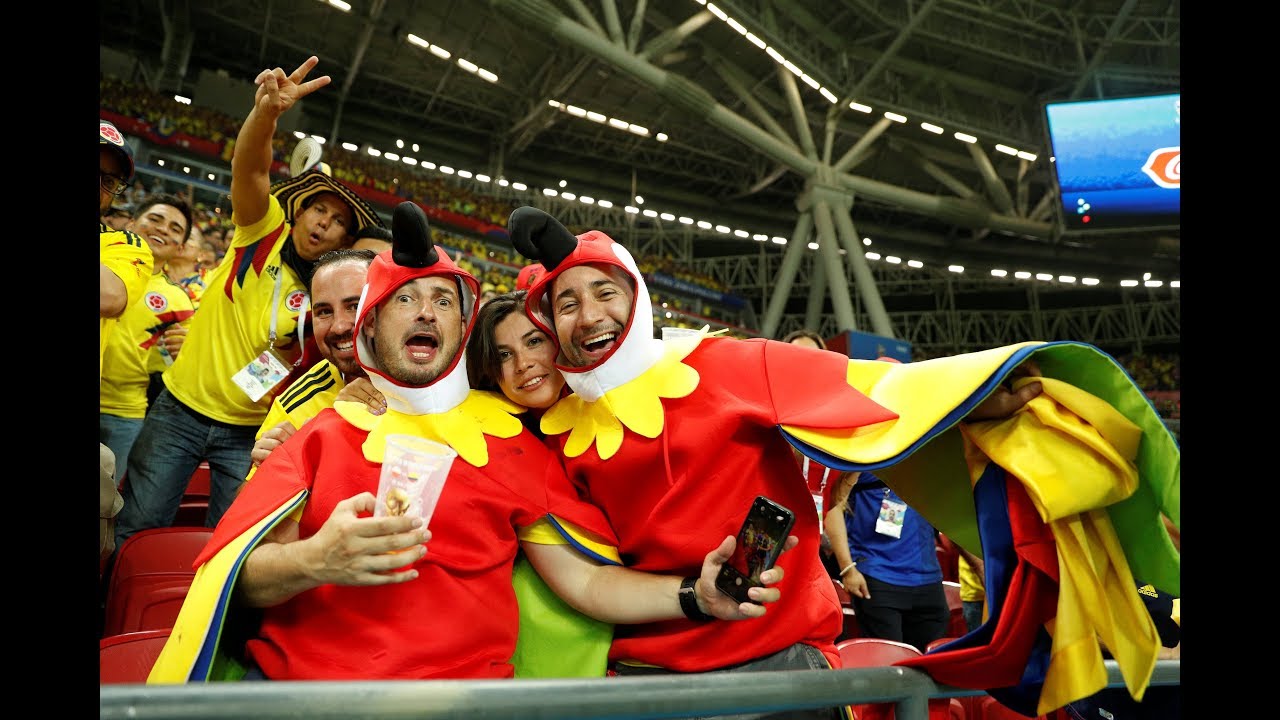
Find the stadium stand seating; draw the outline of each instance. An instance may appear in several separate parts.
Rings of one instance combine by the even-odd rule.
[[[169,527],[142,530],[131,536],[118,548],[106,595],[103,635],[108,636],[153,629],[171,628],[194,577],[193,561],[212,535],[212,529],[201,527]]]
[[[170,634],[170,628],[118,634],[100,639],[100,684],[144,683]]]
[[[898,661],[923,654],[915,647],[908,644],[885,639],[861,637],[837,642],[844,669],[889,666]],[[934,698],[929,701],[929,720],[968,720],[964,705],[954,698]],[[892,704],[886,703],[854,705],[854,710],[859,720],[892,720],[895,716]]]

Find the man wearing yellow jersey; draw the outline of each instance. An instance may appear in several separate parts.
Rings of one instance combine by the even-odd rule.
[[[328,252],[317,261],[311,283],[311,333],[323,360],[293,383],[273,401],[271,410],[258,432],[258,438],[252,452],[253,465],[257,466],[277,447],[323,409],[332,406],[339,393],[352,379],[367,377],[356,358],[354,331],[356,314],[370,264],[376,256],[371,250],[343,249]]]
[[[110,228],[101,221],[101,217],[111,206],[114,200],[127,190],[135,169],[132,152],[118,129],[108,121],[100,120],[100,378],[107,343],[120,315],[142,295],[152,270],[153,260],[150,248],[135,234]],[[104,558],[114,551],[114,518],[122,508],[123,500],[117,489],[115,456],[107,446],[100,442],[100,553]]]
[[[151,249],[138,236],[130,232],[113,229],[100,221],[100,372],[106,344],[119,316],[142,295],[152,272],[153,260]],[[125,192],[135,172],[132,152],[118,129],[110,122],[103,120],[100,124],[100,214],[108,210],[117,196]]]
[[[207,278],[207,286],[179,357],[163,374],[164,387],[150,409],[136,442],[124,489],[125,506],[117,520],[116,538],[119,543],[140,529],[171,525],[186,485],[201,461],[209,463],[211,490],[206,525],[215,527],[248,473],[255,436],[281,383],[301,355],[297,321],[307,302],[305,282],[316,259],[329,250],[350,246],[360,228],[381,222],[372,208],[346,186],[316,169],[271,186],[272,141],[279,117],[299,100],[331,82],[329,76],[303,81],[319,60],[313,56],[288,75],[280,67],[259,73],[254,105],[240,129],[232,159],[231,197],[235,230],[226,257]]]
[[[100,389],[100,441],[111,449],[123,470],[146,413],[150,367],[167,365],[165,357],[175,357],[183,336],[176,334],[166,336],[169,328],[188,322],[196,309],[186,292],[163,273],[164,263],[176,253],[191,230],[191,208],[185,200],[177,196],[160,194],[149,196],[126,228],[147,241],[156,261],[146,292],[123,313],[108,341],[104,355]]]
[[[960,586],[960,598],[962,602],[962,610],[967,632],[972,632],[982,625],[984,620],[985,586],[984,578],[985,566],[982,559],[957,546],[959,551],[958,566],[958,575]]]

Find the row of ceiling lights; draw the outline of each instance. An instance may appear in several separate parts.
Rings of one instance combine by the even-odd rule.
[[[453,59],[459,67],[468,72],[474,74],[491,83],[496,83],[500,80],[496,74],[462,57],[454,57],[452,53],[438,45],[429,42],[416,34],[408,33],[405,38],[409,43],[428,51],[435,56],[443,60]],[[347,13],[351,12],[351,5],[343,0],[320,0],[331,6]]]
[[[644,204],[643,196],[637,195],[634,199],[635,204],[622,207],[625,213],[684,225],[695,226],[701,230],[733,235],[739,238],[785,245],[789,242],[787,238],[748,231],[672,213],[638,207]],[[487,175],[441,165],[388,151],[384,152],[370,146],[366,149],[369,155],[441,172],[486,183],[492,182],[492,178]],[[576,193],[562,189],[568,186],[567,180],[560,180],[558,188],[546,187],[541,190],[543,195],[600,207],[606,209],[615,209],[614,201]],[[1014,271],[1014,279],[1033,279],[1049,282],[1054,281],[1065,284],[1098,285],[1098,278]],[[1163,281],[1152,279],[1150,273],[1146,273],[1141,281],[1130,279],[1120,280],[1120,287],[1134,287],[1140,284],[1152,288],[1163,287]],[[868,250],[865,254],[868,260],[897,264],[903,263],[901,258]],[[527,191],[527,185],[501,178],[496,181],[502,187],[510,187],[517,191]],[[1006,269],[994,268],[989,271],[993,277],[1007,277],[1010,273]],[[965,273],[964,266],[950,263],[948,270],[955,273]],[[910,259],[905,263],[912,268],[924,268],[922,261]],[[359,148],[354,143],[343,142],[343,148],[356,153]],[[809,242],[806,247],[812,251],[819,249],[818,242]],[[396,139],[397,148],[404,149],[406,145],[402,139]],[[1174,280],[1168,284],[1173,288],[1180,288],[1180,281]],[[327,140],[321,136],[310,136],[322,144]],[[864,237],[863,244],[869,246],[873,241]],[[420,147],[415,143],[410,146],[415,153]],[[294,132],[299,139],[307,136],[301,132]],[[843,256],[846,252],[842,247],[839,251]]]
[[[808,74],[713,3],[703,0],[695,0],[698,4],[706,6],[712,14],[735,30],[806,84],[816,90],[833,105],[840,101],[834,93]],[[587,110],[555,100],[549,100],[549,104],[564,112],[645,136],[649,135],[648,129],[641,126],[614,118],[607,118],[604,114]],[[441,59],[448,60],[453,56],[450,52],[437,45],[430,43],[416,34],[410,33],[405,37],[410,43],[427,50]],[[495,73],[461,57],[454,58],[458,66],[492,83],[497,83],[499,79]],[[994,146],[996,151],[1031,162],[1037,161],[1038,155],[997,142]],[[866,114],[874,112],[872,107],[851,99],[847,105],[850,109]],[[926,121],[919,124],[925,131],[938,135],[944,134],[945,128]],[[350,4],[339,0],[320,0],[347,13],[351,10]],[[884,111],[883,117],[901,124],[908,121],[907,117],[891,111]],[[952,136],[963,142],[972,144],[977,142],[977,138],[969,133],[955,132]],[[663,143],[668,139],[666,133],[657,133],[655,138]],[[191,102],[183,97],[180,101]]]
[[[649,137],[650,133],[648,128],[617,118],[611,118],[601,113],[587,110],[577,106],[564,103],[553,99],[548,101],[549,105],[573,116],[608,125],[622,131],[627,131],[640,136]],[[665,132],[659,132],[653,137],[660,142],[665,142],[670,138]]]
[[[682,224],[695,224],[702,229],[713,229],[722,234],[732,233],[735,237],[749,238],[747,231],[733,231],[725,225],[713,225],[707,222],[684,217],[677,218],[670,213],[660,213],[654,210],[641,210],[633,205],[627,205],[625,209],[630,214],[643,213],[646,218],[658,218],[670,222],[675,219]],[[613,202],[550,188],[543,188],[544,195],[594,204],[606,209],[613,208]],[[439,169],[446,174],[456,173],[462,178],[473,178],[480,182],[490,182],[493,178],[465,170],[456,170],[421,161],[422,168]],[[1042,282],[1053,282],[1053,273],[1031,273],[1026,270],[1015,270],[1014,279],[1029,279],[1033,277]],[[865,254],[868,260],[883,260],[892,265],[902,264],[902,259],[895,255],[884,255],[868,250]],[[765,234],[757,233],[750,236],[754,240],[760,242],[771,240],[779,245],[786,245],[787,237],[770,237]],[[1144,273],[1141,282],[1143,287],[1162,287],[1165,283],[1152,278],[1150,273]],[[498,184],[503,187],[511,186],[513,190],[524,191],[528,189],[524,182],[508,183],[506,178],[498,178]],[[1071,284],[1076,282],[1074,275],[1057,275],[1057,282]],[[1079,282],[1085,286],[1097,286],[1098,278],[1079,278]],[[1120,287],[1137,287],[1140,282],[1133,279],[1125,279],[1120,282]],[[1005,269],[991,269],[992,277],[1003,278],[1010,274]],[[964,265],[947,265],[947,270],[953,273],[965,273]],[[905,263],[911,268],[923,269],[925,264],[918,260],[909,260]],[[1169,287],[1176,288],[1181,287],[1181,281],[1170,281]],[[343,146],[348,150],[356,150],[356,146],[344,141]],[[863,237],[863,246],[872,245],[872,238]],[[818,250],[818,242],[809,242],[809,250]],[[637,195],[635,201],[639,204],[644,205],[644,197]],[[156,164],[164,167],[165,159],[157,159]],[[191,173],[191,167],[184,165],[183,173]],[[394,160],[397,156],[381,151],[381,156],[393,155],[390,159]],[[398,145],[403,147],[405,141],[397,140]],[[840,255],[846,255],[845,249],[840,248]],[[215,179],[215,175],[209,172],[209,179]],[[561,181],[561,187],[567,186],[567,181]]]
[[[794,63],[783,56],[779,51],[751,32],[737,20],[729,16],[720,8],[707,0],[693,0],[699,4],[705,6],[715,17],[724,22],[780,65],[789,71],[807,85],[816,90],[833,105],[840,102],[836,94],[806,73]],[[1018,157],[1032,163],[1038,158],[1036,154],[1001,144],[996,144],[995,149],[1002,153]],[[874,112],[872,107],[851,99],[847,104],[850,109],[866,114]],[[944,134],[945,129],[933,123],[921,122],[920,127],[926,131],[936,135]],[[966,143],[973,144],[977,142],[976,136],[961,132],[955,132],[952,137]],[[883,112],[885,118],[901,124],[908,121],[907,117],[891,111]]]

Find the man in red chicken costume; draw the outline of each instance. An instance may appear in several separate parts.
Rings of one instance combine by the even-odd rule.
[[[553,453],[512,415],[523,409],[497,394],[469,389],[464,351],[473,324],[478,282],[431,242],[425,213],[408,201],[395,209],[393,248],[372,261],[354,327],[359,362],[388,403],[386,413],[372,416],[364,403],[339,402],[317,415],[269,456],[229,509],[196,562],[197,574],[171,636],[148,681],[156,683],[219,679],[326,680],[512,677],[518,622],[512,575],[516,551],[522,548],[548,583],[573,607],[608,623],[646,622],[679,617],[678,577],[656,577],[618,566],[610,529],[597,508],[580,500]],[[410,434],[450,445],[457,453],[427,531],[415,517],[371,517],[388,435]],[[244,644],[244,666],[226,654],[237,644],[221,633],[228,612],[258,608],[262,618]],[[710,594],[697,600],[704,611],[729,620],[763,615],[764,609]],[[704,555],[704,572],[712,578],[732,550],[723,546]],[[764,587],[754,598],[773,603],[779,591]]]
[[[609,518],[623,563],[638,570],[686,575],[686,585],[702,594],[701,550],[737,531],[754,497],[764,495],[794,511],[797,546],[783,557],[786,577],[777,585],[782,597],[763,618],[732,624],[716,622],[689,607],[685,619],[617,627],[609,659],[616,674],[825,668],[841,666],[834,642],[842,627],[842,610],[830,578],[820,562],[818,521],[811,496],[781,428],[858,429],[893,422],[899,414],[869,398],[846,380],[850,359],[836,353],[762,339],[738,340],[699,332],[664,341],[654,339],[649,294],[630,252],[599,230],[575,236],[555,219],[536,208],[514,210],[508,228],[516,250],[547,269],[528,291],[526,310],[531,320],[560,343],[557,365],[573,392],[543,414],[541,429],[558,436],[568,476]],[[1007,415],[1040,391],[1034,384],[1015,394],[1004,388],[963,408],[972,417]],[[845,707],[770,714],[770,718],[839,718]]]

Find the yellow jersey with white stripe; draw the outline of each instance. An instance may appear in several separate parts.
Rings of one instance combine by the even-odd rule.
[[[132,306],[141,296],[152,274],[154,259],[149,245],[137,235],[129,231],[115,230],[100,222],[100,262],[124,282],[127,294],[126,309]],[[100,326],[100,378],[103,368],[104,358],[109,338],[119,319],[103,317]]]
[[[291,228],[276,197],[269,195],[269,206],[264,218],[251,226],[237,226],[228,251],[219,265],[206,278],[207,286],[179,357],[162,375],[166,387],[180,402],[213,420],[240,426],[259,426],[267,415],[269,404],[255,402],[232,380],[233,376],[268,348],[273,313],[277,324],[274,352],[289,365],[302,353],[296,334],[299,314],[308,297],[303,280],[283,261],[282,250],[290,240]],[[272,302],[278,280],[280,289],[274,307]]]
[[[100,390],[100,412],[120,417],[142,419],[146,414],[149,374],[158,366],[161,370],[165,365],[162,353],[161,334],[178,323],[188,327],[196,308],[185,290],[162,273],[153,273],[143,295],[123,313],[109,339],[104,354]]]

